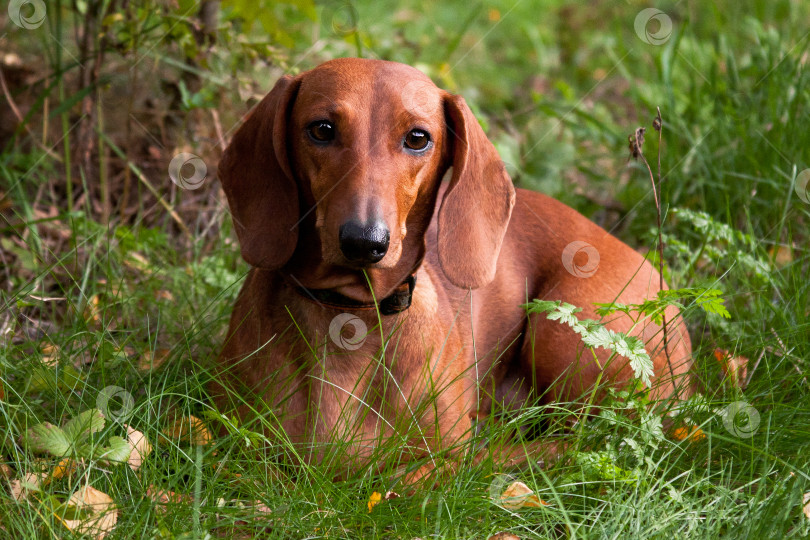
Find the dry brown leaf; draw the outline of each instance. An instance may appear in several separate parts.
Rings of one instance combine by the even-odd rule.
[[[14,471],[10,466],[5,463],[6,459],[3,455],[0,455],[0,478],[5,479],[11,479],[14,475]]]
[[[9,487],[11,496],[15,501],[19,501],[27,496],[28,491],[23,485],[22,481],[18,479],[13,479],[15,480],[10,481]]]
[[[810,492],[808,492],[803,495],[803,512],[805,516],[809,519],[810,519]]]
[[[794,258],[793,250],[792,246],[784,245],[778,245],[769,249],[769,255],[777,267],[781,268],[793,262]]]
[[[45,208],[33,208],[33,216],[35,220],[40,221],[38,225],[38,231],[41,236],[53,240],[66,240],[72,237],[72,233],[71,228],[62,220],[56,219],[60,211],[52,204]]]
[[[143,463],[144,458],[150,454],[153,448],[143,433],[132,428],[128,425],[126,425],[127,433],[127,441],[131,447],[131,451],[128,460],[128,464],[133,471],[137,471]]]
[[[68,529],[77,533],[88,535],[98,540],[105,538],[115,527],[118,517],[118,510],[114,508],[112,497],[90,486],[83,486],[70,497],[68,504],[73,505],[78,511],[86,510],[91,512],[90,516],[83,520],[64,520],[63,522]]]
[[[59,350],[58,346],[51,344],[46,344],[41,347],[42,356],[41,361],[44,365],[50,367],[56,367],[57,363],[58,356]]]
[[[11,494],[13,499],[19,501],[27,497],[30,492],[34,491],[38,491],[40,487],[47,477],[47,473],[28,473],[21,479],[16,479],[10,482],[10,486]]]
[[[170,302],[174,301],[174,297],[170,291],[162,289],[156,290],[154,296],[156,300],[165,300]]]
[[[124,265],[132,269],[140,272],[144,272],[149,270],[150,266],[149,261],[146,257],[139,253],[134,251],[130,251],[127,256],[123,261]]]
[[[209,444],[213,438],[203,421],[192,415],[188,415],[176,419],[172,425],[163,430],[163,434],[168,438],[174,440],[186,441],[193,445],[197,445],[204,446]]]
[[[521,540],[518,536],[512,533],[506,531],[497,533],[489,538],[488,540]]]
[[[715,349],[714,354],[726,379],[730,381],[735,386],[744,389],[747,383],[749,359],[742,356],[733,356],[727,350],[721,349]]]
[[[179,494],[170,490],[159,488],[151,484],[147,489],[146,495],[155,502],[158,506],[156,510],[160,513],[165,513],[167,509],[165,507],[166,505],[175,504],[189,504],[193,502],[193,498],[189,495]]]
[[[97,282],[99,286],[99,289],[103,289],[105,291],[104,293],[107,298],[118,298],[121,291],[118,284],[114,282],[110,284],[108,282],[106,279],[98,279]]]
[[[549,504],[540,499],[530,488],[520,481],[515,481],[501,494],[500,499],[502,506],[510,510],[516,510],[523,507],[533,507],[538,508]]]
[[[161,348],[154,351],[148,350],[141,356],[137,363],[137,368],[142,371],[150,371],[159,368],[169,357],[170,353],[170,349]]]
[[[87,323],[91,323],[97,326],[100,322],[100,316],[101,310],[99,296],[98,294],[93,294],[90,298],[84,310],[84,318]]]
[[[273,513],[272,509],[262,502],[257,500],[252,503],[251,507],[257,514],[262,515],[272,514]]]

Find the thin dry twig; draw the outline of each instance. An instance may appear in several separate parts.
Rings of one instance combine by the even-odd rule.
[[[182,219],[177,213],[174,208],[160,193],[134,163],[126,161],[126,166],[131,169],[133,173],[156,198],[158,202],[169,214],[179,227],[186,237],[190,239],[192,235],[190,231]],[[99,131],[100,136],[119,158],[126,160],[124,152],[113,143],[104,133]]]
[[[220,148],[224,149],[227,145],[225,141],[221,124],[219,117],[218,111],[215,109],[211,109],[211,113]]]
[[[657,173],[658,181],[657,185],[650,166],[643,154],[642,147],[646,130],[642,127],[637,128],[634,134],[629,137],[631,155],[635,159],[641,159],[646,167],[650,176],[657,213],[659,285],[660,290],[664,291],[664,273],[663,269],[664,253],[664,247],[662,235],[662,221],[660,199],[659,195],[661,182],[661,155],[663,124],[660,107],[657,107],[657,114],[652,125],[659,135],[659,140],[657,158]],[[668,328],[665,310],[662,314],[662,325],[664,349],[675,390],[680,399],[678,386],[675,382],[675,377],[668,346]]]
[[[9,106],[20,125],[31,137],[31,139],[38,148],[47,154],[58,162],[62,163],[62,158],[52,150],[39,141],[30,130],[27,124],[25,123],[24,118],[11,95],[3,73],[2,67],[0,67],[0,90],[1,88]]]

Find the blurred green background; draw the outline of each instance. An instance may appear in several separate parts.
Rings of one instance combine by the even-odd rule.
[[[0,537],[49,537],[65,535],[66,499],[87,481],[111,496],[120,515],[113,537],[190,538],[217,537],[484,538],[508,530],[522,538],[805,537],[810,534],[810,411],[810,253],[810,129],[810,2],[801,0],[564,3],[558,0],[417,2],[349,1],[13,0],[0,11],[0,477]],[[460,471],[437,488],[368,506],[369,496],[395,488],[383,473],[336,481],[325,470],[300,464],[276,470],[277,455],[258,461],[245,450],[251,441],[263,441],[255,426],[233,426],[213,412],[205,390],[246,265],[240,258],[215,164],[242,117],[284,73],[297,73],[342,55],[380,58],[415,65],[443,88],[464,96],[500,153],[517,185],[558,197],[659,263],[656,207],[646,166],[630,157],[628,135],[647,127],[644,153],[656,177],[660,154],[665,277],[673,288],[703,287],[721,290],[731,319],[685,305],[703,395],[670,419],[655,415],[638,396],[614,395],[599,414],[576,427],[576,449],[565,462],[515,473],[550,505],[517,511],[505,509],[491,490],[498,471],[485,464]],[[41,421],[59,425],[96,406],[107,388],[122,388],[134,400],[131,421],[158,448],[138,472],[104,463],[97,454],[122,427],[108,422],[73,474],[55,477],[59,456],[44,456],[21,435]],[[191,191],[169,180],[170,162],[182,151],[199,157],[207,175],[201,186]],[[759,420],[751,438],[739,437],[723,422],[722,410],[739,401],[756,408]],[[213,433],[228,424],[228,434],[197,444],[166,427],[189,415],[204,418]],[[529,407],[525,417],[545,426],[553,415],[569,416],[578,404],[560,403],[554,411]],[[36,473],[48,477],[30,496],[19,498],[9,486]],[[748,363],[741,384],[729,384],[729,360]],[[700,427],[701,439],[663,430],[669,426]],[[177,493],[182,503],[159,507],[159,489]],[[659,107],[663,118],[662,146],[651,124]]]

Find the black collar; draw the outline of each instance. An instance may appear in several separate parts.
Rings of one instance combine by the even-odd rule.
[[[292,286],[300,296],[324,306],[349,310],[368,309],[376,309],[375,304],[358,301],[343,295],[331,289],[310,289],[298,286]],[[412,296],[416,281],[416,274],[412,274],[388,296],[379,301],[379,311],[381,315],[392,315],[404,311],[410,307],[412,300]]]

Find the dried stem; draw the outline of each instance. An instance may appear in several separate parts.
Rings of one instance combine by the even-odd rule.
[[[657,115],[654,120],[653,125],[659,136],[657,159],[657,173],[658,181],[657,185],[650,166],[642,152],[645,128],[638,128],[630,139],[632,157],[641,159],[647,168],[652,185],[657,214],[658,252],[659,288],[663,291],[665,286],[663,269],[664,253],[664,248],[662,234],[662,217],[660,199],[659,195],[661,182],[661,155],[663,124],[659,106],[657,109]],[[666,357],[676,394],[680,397],[671,361],[668,344],[668,329],[665,308],[662,317],[663,344]]]

